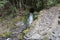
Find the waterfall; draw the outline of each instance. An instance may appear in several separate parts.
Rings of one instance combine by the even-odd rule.
[[[8,40],[10,40],[10,38],[5,39]]]
[[[33,21],[33,17],[34,9],[32,6],[29,11],[29,14],[27,19],[27,23],[26,28],[30,27],[30,25],[31,25]]]
[[[28,18],[28,22],[30,26],[33,21],[33,14],[31,12]]]
[[[33,20],[33,13],[30,13],[28,18],[27,21],[27,27],[28,27],[32,24]]]

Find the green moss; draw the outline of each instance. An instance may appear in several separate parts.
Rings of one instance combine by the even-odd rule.
[[[24,15],[22,16],[21,16],[17,18],[15,18],[12,20],[13,24],[14,24],[19,21],[23,21],[26,25],[27,19],[28,18]]]
[[[26,29],[22,31],[22,33],[17,36],[19,40],[20,39],[23,39],[25,35],[29,32],[30,29]]]
[[[23,21],[25,24],[27,21],[27,20],[26,16],[21,16],[20,21]]]
[[[0,35],[2,37],[9,37],[11,33],[9,32],[5,32],[1,34]]]
[[[5,20],[2,16],[1,19],[1,21],[4,21]]]
[[[43,40],[49,40],[48,35],[45,35],[43,38]]]
[[[38,12],[34,12],[34,20],[38,18]]]
[[[10,29],[11,30],[12,30],[16,27],[12,24],[11,24],[9,25],[8,25]]]
[[[23,39],[25,35],[25,33],[22,33],[17,36],[18,38],[19,39]]]
[[[20,19],[15,18],[12,20],[13,24],[14,24]]]
[[[29,32],[29,29],[27,29],[22,32],[25,33],[25,34]]]
[[[22,33],[17,36],[19,40],[20,39],[23,39],[25,35],[29,32],[29,29],[24,29],[26,30],[22,31]]]
[[[17,36],[19,37],[17,38],[23,39],[26,34],[34,27],[32,26],[30,26],[30,28],[23,30],[21,34]]]

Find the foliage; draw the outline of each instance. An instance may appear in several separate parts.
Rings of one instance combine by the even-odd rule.
[[[34,12],[34,18],[33,16],[34,20],[37,19],[38,15],[38,12]]]
[[[58,3],[60,3],[60,0],[55,1]]]
[[[22,33],[18,35],[17,34],[17,38],[21,40],[24,38],[25,34],[26,33]]]
[[[59,0],[4,0],[0,1],[0,6],[2,6],[8,1],[12,4],[11,5],[15,6],[17,8],[22,8],[22,7],[26,8],[29,7],[27,8],[33,7],[37,10],[40,10],[49,6],[54,6],[55,4],[60,2],[60,0]]]
[[[49,6],[53,6],[57,3],[56,0],[48,0],[47,4],[48,3],[47,5]]]
[[[39,10],[50,7],[55,5],[60,2],[58,1],[60,0],[21,0],[21,4],[22,8],[24,6],[25,8],[29,7],[27,8],[34,7],[35,9],[35,10],[39,11]],[[23,5],[23,6],[22,6],[22,5]]]
[[[0,2],[0,7],[4,6],[4,4],[8,2],[7,0],[3,0],[1,1]]]

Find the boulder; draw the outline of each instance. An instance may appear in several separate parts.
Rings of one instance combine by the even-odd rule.
[[[60,32],[60,25],[58,23],[59,18],[58,17],[60,13],[60,11],[59,13],[60,9],[59,11],[60,7],[56,6],[57,7],[54,7],[40,11],[38,17],[38,19],[37,20],[33,22],[32,27],[33,25],[33,29],[32,29],[23,37],[26,39],[37,39],[42,40],[40,39],[47,40],[60,40],[60,37],[58,37],[60,34],[59,30]]]

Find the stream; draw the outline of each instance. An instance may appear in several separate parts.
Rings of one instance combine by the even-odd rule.
[[[30,14],[27,20],[27,28],[30,27],[31,23],[32,25],[33,19],[33,13],[30,13]]]

